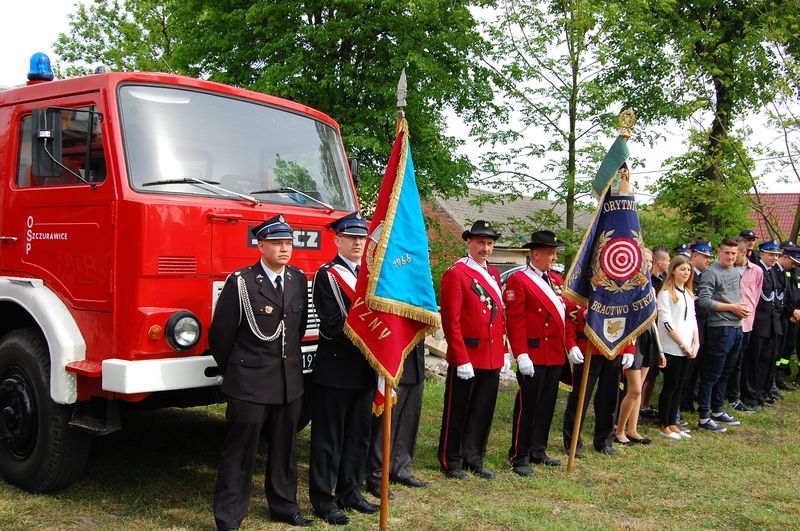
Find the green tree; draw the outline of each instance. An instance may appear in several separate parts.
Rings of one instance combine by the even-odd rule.
[[[719,234],[733,227],[732,222],[740,221],[750,205],[740,199],[757,183],[736,121],[765,108],[780,94],[797,87],[797,78],[782,66],[780,54],[789,53],[797,46],[797,28],[800,3],[793,0],[637,0],[605,2],[606,14],[617,13],[618,22],[606,40],[611,52],[605,60],[610,66],[599,75],[599,81],[616,91],[615,98],[634,108],[652,124],[674,119],[692,126],[688,153],[676,160],[673,172],[654,186],[659,199],[680,209],[686,222],[699,225],[698,231]],[[705,120],[708,125],[703,130],[696,126]]]
[[[492,98],[484,69],[473,59],[485,54],[487,46],[469,9],[484,0],[342,0],[335,3],[297,0],[190,0],[160,2],[160,10],[153,11],[154,0],[128,0],[123,4],[109,0],[97,0],[90,9],[79,7],[70,24],[70,34],[60,36],[56,51],[68,60],[102,61],[127,69],[163,69],[164,64],[174,71],[276,95],[317,108],[339,121],[347,151],[361,160],[363,181],[358,194],[367,208],[374,202],[394,137],[397,80],[405,66],[409,81],[407,112],[420,191],[424,196],[434,192],[446,196],[466,191],[466,183],[474,169],[467,157],[456,153],[459,141],[444,133],[446,108],[474,117],[485,113]]]

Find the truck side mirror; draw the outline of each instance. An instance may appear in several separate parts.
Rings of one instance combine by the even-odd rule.
[[[62,156],[62,122],[61,111],[54,109],[35,109],[32,113],[32,128],[31,159],[32,163],[31,170],[33,177],[59,177],[62,172],[61,162]]]
[[[359,160],[355,157],[348,157],[348,163],[353,182],[355,187],[357,188],[360,182],[359,165]]]

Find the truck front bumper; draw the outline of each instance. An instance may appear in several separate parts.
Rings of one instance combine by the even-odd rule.
[[[193,356],[192,357],[143,360],[136,361],[117,359],[110,359],[102,361],[102,390],[124,394],[144,393],[195,388],[221,385],[222,377],[219,373],[215,360],[210,356]]]

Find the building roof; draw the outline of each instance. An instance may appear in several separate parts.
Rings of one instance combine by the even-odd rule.
[[[564,228],[566,216],[566,204],[553,201],[536,199],[526,196],[513,200],[502,198],[503,194],[470,188],[466,197],[442,199],[436,199],[436,204],[450,216],[459,226],[462,231],[471,226],[472,222],[478,219],[483,219],[489,221],[494,225],[499,225],[515,218],[523,220],[527,220],[539,212],[551,210],[561,219],[559,227]],[[590,222],[592,218],[592,212],[580,209],[575,209],[575,230],[583,230]],[[498,232],[504,232],[503,239],[522,240],[527,241],[529,234],[513,234],[509,234],[509,228]],[[484,202],[478,205],[472,204],[474,200],[483,197],[490,196],[498,200]],[[557,227],[542,227],[554,229]]]
[[[754,210],[748,215],[754,224],[754,231],[759,241],[775,238],[784,239],[789,237],[792,231],[794,220],[800,207],[800,193],[765,193],[753,198],[754,202],[760,200],[764,212],[768,217],[773,227],[781,232],[776,235],[774,231],[770,231],[761,214]]]

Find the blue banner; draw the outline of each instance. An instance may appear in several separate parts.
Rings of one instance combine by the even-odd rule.
[[[652,289],[647,263],[643,255],[644,245],[635,197],[632,193],[612,192],[611,187],[613,180],[606,185],[593,219],[587,230],[578,253],[566,278],[564,296],[588,308],[585,332],[593,344],[609,359],[615,358],[621,349],[628,345],[650,325],[656,316],[656,301]]]

